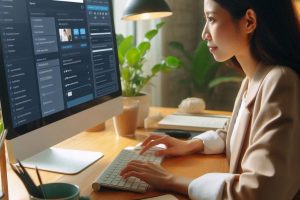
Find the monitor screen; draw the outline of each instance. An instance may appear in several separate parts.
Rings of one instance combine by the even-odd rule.
[[[114,31],[110,8],[110,0],[16,0],[14,1],[1,1],[0,13],[1,39],[2,49],[1,85],[5,85],[3,102],[3,108],[5,125],[10,129],[8,139],[10,139],[27,132],[106,101],[120,95],[120,83],[117,59],[117,53],[114,38]]]
[[[21,137],[13,145],[20,146],[25,141],[30,141],[25,136],[31,134],[35,140],[39,140],[40,145],[53,138],[57,138],[54,142],[58,142],[90,126],[96,115],[101,115],[102,121],[116,114],[118,109],[108,109],[109,107],[116,108],[121,108],[121,102],[114,99],[120,98],[121,92],[120,76],[119,72],[113,20],[112,4],[110,0],[12,0],[6,1],[0,0],[0,31],[1,43],[0,54],[1,101],[4,124],[8,132],[7,139],[12,140]],[[74,129],[72,124],[76,124],[78,128]],[[59,128],[62,133],[56,133]],[[42,127],[51,127],[46,130]],[[41,145],[38,149],[44,149]],[[47,145],[53,145],[53,142]]]

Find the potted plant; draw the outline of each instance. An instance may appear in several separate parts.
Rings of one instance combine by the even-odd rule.
[[[155,28],[146,32],[144,36],[144,40],[138,43],[139,44],[134,44],[135,39],[133,35],[130,35],[126,37],[122,35],[117,35],[118,55],[119,61],[119,65],[121,76],[122,89],[122,93],[123,97],[131,97],[138,98],[140,102],[139,116],[138,123],[138,127],[143,127],[144,118],[148,116],[149,110],[149,102],[148,98],[142,91],[152,78],[160,72],[168,72],[172,70],[177,69],[181,66],[181,61],[177,58],[173,56],[168,56],[160,61],[162,62],[156,64],[151,67],[150,73],[145,73],[144,68],[146,61],[147,61],[146,56],[151,48],[151,40],[157,35],[159,31],[163,26],[164,22],[157,23]]]
[[[236,70],[227,70],[227,73],[225,74],[220,73],[220,69],[222,69],[225,64],[223,63],[216,62],[211,54],[208,49],[206,41],[200,40],[195,50],[191,53],[187,51],[184,47],[182,43],[175,41],[169,43],[169,46],[176,51],[183,55],[183,67],[186,72],[186,76],[181,80],[184,84],[188,86],[190,96],[197,96],[202,98],[206,101],[210,101],[210,94],[213,88],[221,84],[231,82],[236,82],[240,83],[242,80],[241,74],[238,74]]]

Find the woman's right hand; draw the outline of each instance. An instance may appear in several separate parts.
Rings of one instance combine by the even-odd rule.
[[[166,149],[156,151],[156,156],[179,156],[191,154],[196,152],[200,152],[203,151],[204,146],[203,145],[203,141],[199,139],[187,140],[188,141],[182,140],[180,140],[166,135],[166,136],[152,134],[148,137],[145,140],[141,145],[142,147],[140,154],[142,154],[150,148],[154,146],[159,144],[163,144],[166,145]]]

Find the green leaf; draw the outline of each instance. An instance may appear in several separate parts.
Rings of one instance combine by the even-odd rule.
[[[138,48],[140,51],[141,56],[143,56],[148,52],[146,51],[150,50],[151,46],[150,42],[143,41],[145,42],[141,42],[138,47]]]
[[[125,81],[129,81],[130,79],[130,72],[128,68],[128,67],[121,69],[121,73],[122,77],[124,80]]]
[[[0,111],[0,134],[3,132],[4,128],[4,126],[2,117],[1,108]]]
[[[3,122],[2,121],[2,117],[0,120],[0,134],[3,132],[4,128]]]
[[[133,36],[129,36],[125,38],[124,38],[118,47],[118,54],[120,54],[124,57],[129,49],[131,49],[133,46],[134,37]]]
[[[157,64],[153,66],[151,70],[153,75],[154,74],[155,74],[159,72],[160,70],[161,72],[162,64]]]
[[[165,60],[161,60],[163,61],[159,64],[154,65],[151,70],[153,75],[154,75],[160,71],[164,72],[168,72],[172,70],[177,69],[181,66],[181,61],[177,58],[173,56],[168,56]]]
[[[158,30],[156,29],[155,29],[148,31],[145,35],[145,36],[149,41],[158,34]]]
[[[116,36],[117,46],[119,46],[124,39],[124,36],[121,34],[117,34]]]
[[[136,75],[132,78],[132,82],[137,85],[141,85],[143,81],[144,78],[143,77],[138,75],[139,74],[134,74]]]
[[[122,54],[118,54],[119,64],[119,65],[123,65],[124,63],[124,58]]]
[[[161,23],[156,24],[156,29],[159,29],[165,25],[165,22],[163,21],[159,22]]]
[[[173,68],[171,69],[176,69],[180,67],[181,63],[181,61],[176,57],[172,56],[168,56],[165,60],[168,67]]]
[[[119,66],[121,73],[122,95],[127,96],[136,96],[153,77],[160,71],[165,72],[175,69],[181,66],[181,61],[174,56],[170,56],[166,58],[159,63],[155,65],[151,68],[151,73],[145,74],[143,68],[146,61],[145,56],[150,49],[151,49],[151,45],[150,41],[157,35],[160,28],[162,28],[165,22],[161,22],[156,24],[156,28],[149,31],[145,33],[144,37],[144,41],[140,43],[136,46],[134,46],[134,37],[132,36],[125,37],[117,36],[118,44],[118,48]]]
[[[185,50],[183,44],[179,42],[173,41],[169,43],[170,48],[174,49],[183,53]]]
[[[165,73],[168,72],[169,72],[174,69],[176,69],[171,66],[169,66],[165,63],[164,62],[161,66],[161,71]]]
[[[219,77],[217,78],[216,78],[209,83],[209,88],[212,88],[218,86],[220,84],[224,83],[235,82],[239,83],[242,82],[243,78],[241,77]]]
[[[181,53],[191,62],[192,62],[192,57],[189,52],[186,51],[183,44],[179,42],[175,41],[173,41],[169,43],[169,47]],[[185,66],[188,68],[191,68],[187,66]]]
[[[126,56],[127,61],[128,65],[135,66],[133,65],[137,65],[140,60],[141,56],[139,50],[136,48],[131,48],[131,49],[127,51]]]
[[[198,46],[195,51],[193,55],[191,72],[191,77],[193,78],[195,86],[196,87],[200,90],[204,90],[203,91],[207,90],[209,81],[214,78],[217,69],[218,69],[219,65],[215,61],[208,49],[206,41],[200,41]]]

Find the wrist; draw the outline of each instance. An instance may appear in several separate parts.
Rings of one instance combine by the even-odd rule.
[[[190,152],[192,153],[196,153],[203,152],[204,150],[204,145],[203,140],[199,139],[192,139],[188,141],[188,144],[190,148]]]
[[[188,193],[188,187],[191,181],[190,179],[184,177],[180,177],[178,176],[172,175],[169,180],[167,186],[168,190],[174,191],[178,193],[181,193],[187,195]]]

